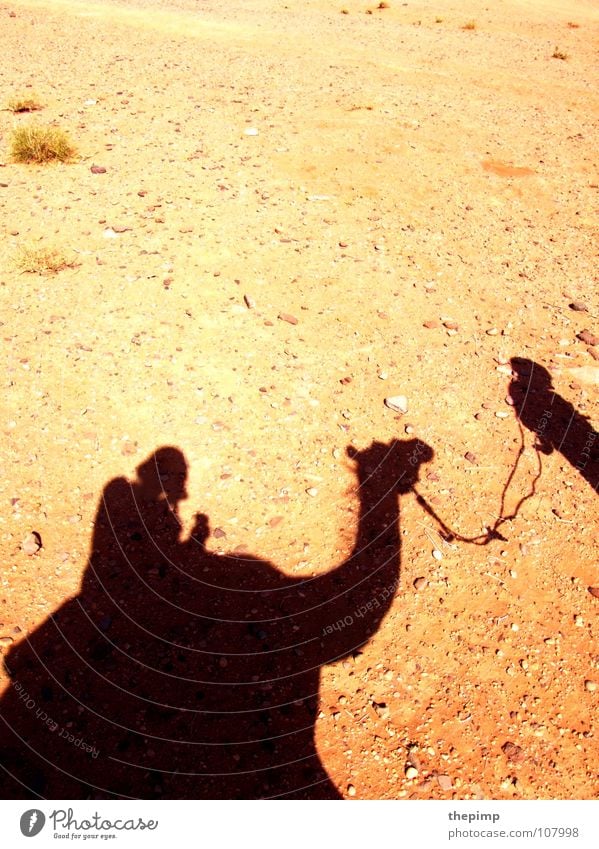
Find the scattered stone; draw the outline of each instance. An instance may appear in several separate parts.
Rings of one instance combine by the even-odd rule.
[[[441,551],[439,549],[435,549],[432,551],[432,555],[436,560],[440,561],[443,559],[443,555]]]
[[[268,523],[271,528],[273,528],[279,525],[283,520],[283,516],[279,515],[271,518]]]
[[[382,371],[378,373],[378,378],[382,380],[386,380],[388,378],[388,374],[386,371]]]
[[[584,343],[594,347],[599,344],[599,337],[591,333],[589,330],[586,329],[577,334],[577,338]]]
[[[423,326],[427,329],[436,329],[440,327],[440,322],[437,320],[428,320],[424,322],[423,321]]]
[[[418,771],[414,766],[410,765],[405,770],[405,775],[408,780],[412,780],[416,778],[418,775]]]
[[[29,556],[35,555],[42,547],[42,542],[41,537],[38,532],[32,530],[24,539],[22,543],[22,551]]]
[[[442,791],[447,791],[451,789],[453,785],[451,777],[445,774],[436,776],[437,782]]]
[[[599,599],[599,587],[588,587],[588,592],[594,597]]]
[[[444,320],[443,325],[446,329],[451,330],[458,331],[459,327],[458,323],[452,320]]]
[[[522,748],[509,741],[508,741],[501,747],[504,754],[511,763],[520,763],[526,758]]]
[[[213,537],[217,539],[222,538],[226,538],[227,535],[225,531],[219,527],[216,527],[212,533]]]
[[[588,352],[593,358],[594,359],[599,361],[599,350],[595,350],[594,348],[590,347],[587,350]]]
[[[404,414],[408,412],[408,404],[406,396],[399,395],[397,396],[390,396],[384,399],[384,404],[390,409],[394,411],[399,413]]]
[[[584,302],[578,301],[574,301],[569,305],[572,310],[582,312],[588,312],[588,306]]]
[[[356,789],[354,785],[352,784],[348,784],[347,791],[348,795],[352,797],[356,795]]]
[[[248,309],[253,309],[256,307],[256,303],[254,299],[251,295],[245,294],[244,297],[244,301]]]
[[[497,328],[493,327],[488,329],[487,328],[486,335],[492,336],[495,336],[499,334],[499,330]]]
[[[384,720],[389,718],[390,714],[390,711],[386,703],[382,702],[378,703],[373,700],[372,705],[374,710],[379,718]]]
[[[414,588],[419,591],[427,587],[428,582],[426,578],[421,576],[415,579],[413,583]]]
[[[498,411],[495,413],[495,417],[502,419],[508,418],[509,414],[507,412],[503,411]]]
[[[594,692],[596,691],[598,686],[597,683],[591,680],[585,680],[585,689],[589,692]]]
[[[249,136],[257,136],[259,133],[258,129],[251,127],[250,128],[246,128],[244,131],[244,135]]]
[[[102,166],[92,165],[90,169],[91,173],[94,174],[102,174],[106,173],[107,169],[106,168]]]
[[[306,489],[306,493],[312,497],[316,497],[318,494],[318,489],[314,487],[309,487],[311,488]]]
[[[467,451],[464,456],[466,460],[467,460],[473,464],[477,464],[477,458],[475,454],[469,451]]]
[[[292,325],[298,325],[298,319],[294,316],[290,314],[285,313],[281,313],[277,316],[279,320],[286,322]]]
[[[9,646],[13,644],[14,640],[11,636],[5,636],[0,638],[0,649],[8,648]]]
[[[581,367],[568,369],[568,374],[575,378],[576,381],[593,386],[599,386],[599,367],[595,366],[583,366]]]

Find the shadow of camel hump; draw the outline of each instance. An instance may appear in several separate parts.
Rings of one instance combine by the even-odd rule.
[[[419,466],[433,458],[432,449],[417,440],[374,443],[365,451],[348,451],[356,463],[360,512],[354,548],[347,560],[327,573],[305,580],[288,577],[267,562],[251,556],[220,556],[208,550],[209,517],[198,513],[192,535],[184,539],[177,506],[186,496],[187,463],[178,448],[163,447],[138,467],[136,480],[114,479],[106,486],[96,516],[90,558],[78,593],[5,657],[11,681],[0,703],[1,791],[4,798],[30,796],[50,798],[341,798],[316,752],[314,729],[317,716],[321,667],[356,651],[377,631],[397,589],[400,563],[399,497],[417,483]]]
[[[595,491],[599,491],[599,435],[586,417],[582,415],[567,401],[554,391],[551,374],[544,367],[528,359],[515,357],[510,360],[514,376],[510,386],[510,395],[520,422],[536,436],[536,447],[546,455],[556,450],[573,466]]]

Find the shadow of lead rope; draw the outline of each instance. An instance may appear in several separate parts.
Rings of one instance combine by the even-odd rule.
[[[500,514],[492,527],[487,527],[486,532],[473,537],[466,537],[452,530],[448,526],[438,515],[434,509],[418,491],[413,484],[411,488],[419,504],[439,525],[447,542],[456,541],[464,542],[476,545],[486,545],[493,540],[509,541],[498,530],[503,523],[514,520],[518,515],[523,504],[536,494],[536,485],[542,474],[541,447],[539,443],[534,444],[538,462],[538,471],[533,480],[530,492],[520,499],[511,515],[504,516],[505,499],[507,491],[515,475],[520,460],[525,450],[524,432],[522,426],[518,422],[521,439],[521,443],[516,460],[503,488],[500,503]]]

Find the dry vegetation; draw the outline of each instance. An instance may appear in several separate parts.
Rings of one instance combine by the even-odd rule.
[[[36,96],[31,95],[29,96],[15,96],[9,100],[7,106],[8,110],[14,113],[24,113],[37,111],[43,108],[43,106]]]
[[[75,156],[76,150],[65,133],[60,129],[55,127],[32,124],[15,129],[12,137],[11,154],[15,162],[24,163],[44,163],[52,161],[68,161]]]
[[[74,268],[77,264],[74,258],[61,248],[30,245],[24,245],[18,251],[15,263],[20,273],[32,273],[44,275],[55,274],[67,268]]]

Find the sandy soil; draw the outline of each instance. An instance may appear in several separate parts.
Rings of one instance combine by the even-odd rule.
[[[327,793],[315,778],[311,795],[373,798],[597,798],[598,792],[596,718],[599,695],[598,599],[587,588],[599,586],[596,531],[599,305],[593,267],[595,250],[598,9],[592,2],[506,0],[483,9],[471,0],[399,3],[368,15],[366,2],[235,0],[225,5],[187,0],[100,2],[18,0],[0,3],[1,97],[34,91],[45,106],[35,119],[63,126],[79,148],[76,162],[42,167],[10,162],[11,129],[33,118],[0,111],[0,296],[6,356],[0,458],[2,572],[0,635],[5,662],[0,716],[63,765],[81,756],[72,742],[46,750],[38,711],[19,705],[11,658],[24,657],[32,685],[43,694],[47,667],[32,671],[31,648],[47,643],[50,615],[80,600],[103,494],[111,479],[129,478],[163,445],[182,451],[190,473],[176,500],[185,540],[195,526],[200,556],[239,566],[246,552],[295,587],[351,560],[360,532],[357,511],[365,506],[360,457],[389,469],[392,455],[421,477],[415,491],[399,486],[400,535],[394,545],[400,585],[351,648],[322,657],[317,702],[310,707],[315,749],[328,777]],[[62,680],[46,714],[102,752],[82,766],[80,796],[127,795],[105,769],[114,753],[85,719],[102,695]],[[54,764],[23,748],[4,727],[3,796],[56,795]],[[30,242],[68,249],[78,266],[50,276],[17,273],[14,257]],[[167,746],[139,795],[204,794],[195,784],[166,791],[155,775],[172,767]],[[296,775],[247,788],[238,795],[302,794]],[[140,759],[156,757],[143,722],[132,713]],[[324,632],[339,621],[325,605],[310,621]],[[359,606],[380,599],[380,586],[338,615],[355,619]],[[407,399],[408,413],[392,411],[383,400],[399,394]],[[34,530],[43,546],[28,556],[21,543]],[[91,764],[101,778],[94,787],[85,769]],[[390,495],[382,474],[380,496]],[[551,58],[556,46],[568,59]]]

